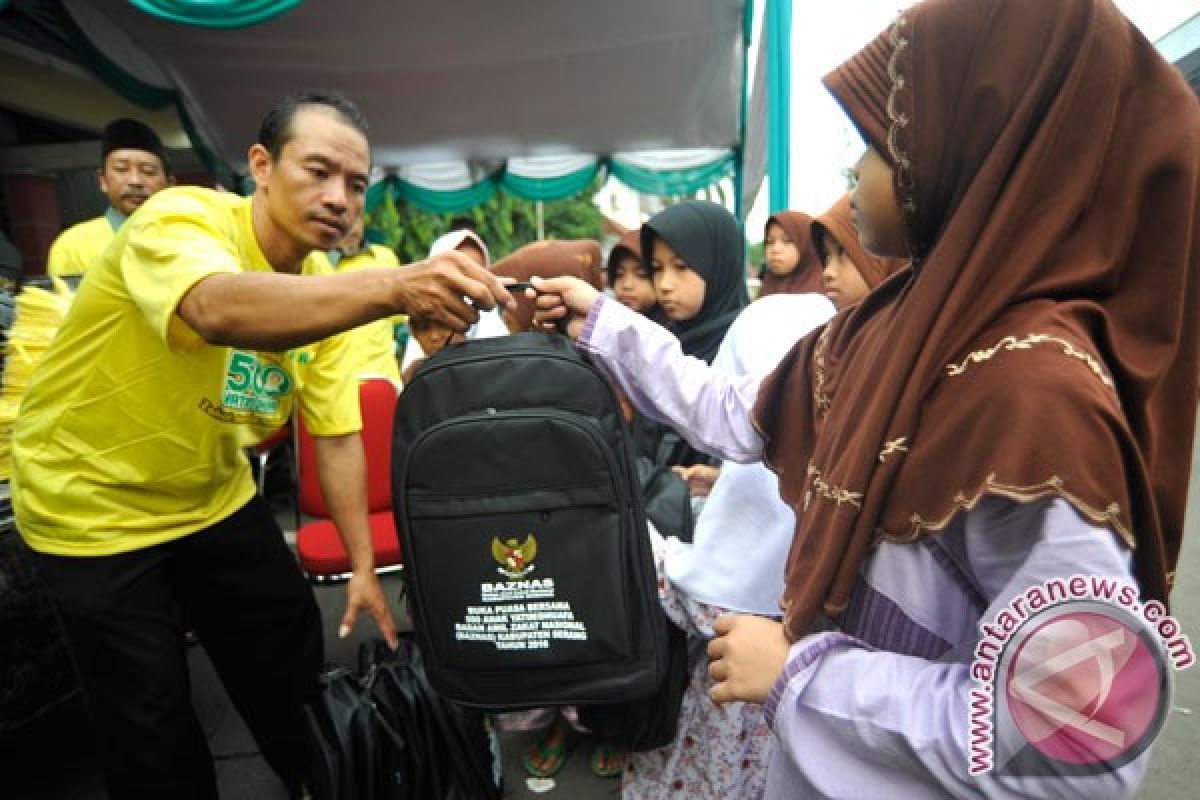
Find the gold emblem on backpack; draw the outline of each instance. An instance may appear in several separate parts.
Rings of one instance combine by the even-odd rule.
[[[498,537],[493,537],[492,548],[492,554],[499,566],[497,571],[510,580],[517,580],[525,577],[535,569],[533,562],[537,552],[537,544],[534,536],[530,533],[522,545],[516,538],[508,538],[502,542]]]

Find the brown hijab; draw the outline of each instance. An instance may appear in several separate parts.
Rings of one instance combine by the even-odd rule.
[[[800,345],[761,390],[754,417],[768,437],[767,456],[798,516],[783,602],[789,637],[803,636],[817,611],[842,612],[866,553],[881,538],[905,543],[943,529],[953,516],[989,494],[1024,502],[1059,496],[1091,523],[1111,529],[1132,548],[1143,597],[1166,600],[1180,549],[1196,408],[1200,330],[1200,202],[1200,108],[1188,85],[1108,0],[929,0],[904,13],[892,28],[828,76],[825,83],[872,146],[894,165],[914,263]]]
[[[599,290],[604,290],[604,280],[602,274],[600,244],[593,239],[546,241],[535,242],[520,248],[508,256],[495,262],[491,268],[494,274],[509,277],[519,281],[526,281],[535,276],[546,278],[566,276],[578,277]],[[505,311],[505,320],[512,332],[527,332],[533,330],[534,301],[521,294],[516,297],[518,306],[514,311]]]
[[[831,236],[857,268],[868,288],[873,290],[887,278],[908,264],[908,260],[873,256],[862,247],[852,220],[850,194],[846,194],[829,209],[812,223],[812,236],[813,246],[819,253],[823,236]]]
[[[797,248],[799,260],[795,269],[786,276],[777,276],[768,268],[764,268],[761,285],[758,297],[764,297],[773,294],[781,294],[820,293],[822,288],[822,263],[820,257],[811,240],[811,227],[812,219],[809,215],[796,211],[781,211],[768,218],[764,231],[773,223],[778,224]]]

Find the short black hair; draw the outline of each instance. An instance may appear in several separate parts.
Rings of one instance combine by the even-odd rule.
[[[450,223],[449,232],[453,232],[463,230],[469,231],[478,235],[479,231],[477,230],[475,222],[471,216],[460,215],[453,218]]]
[[[267,149],[273,158],[278,158],[283,148],[293,135],[292,125],[296,113],[304,107],[321,106],[332,110],[346,123],[364,135],[368,136],[368,126],[365,116],[354,102],[337,90],[306,90],[287,97],[268,112],[260,126],[257,142]]]

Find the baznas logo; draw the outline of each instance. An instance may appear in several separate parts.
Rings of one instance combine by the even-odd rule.
[[[516,538],[509,538],[503,542],[497,537],[493,537],[492,552],[494,558],[499,565],[497,571],[510,580],[517,580],[525,577],[535,569],[533,562],[537,552],[537,545],[535,537],[530,533],[523,544],[519,544]]]

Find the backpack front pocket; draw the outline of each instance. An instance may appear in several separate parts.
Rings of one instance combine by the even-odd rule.
[[[560,672],[625,661],[633,650],[626,584],[631,512],[608,444],[593,420],[567,412],[537,410],[478,414],[433,426],[414,442],[405,466],[406,484],[399,515],[409,555],[416,621],[439,661],[449,669],[477,673],[548,669]]]

